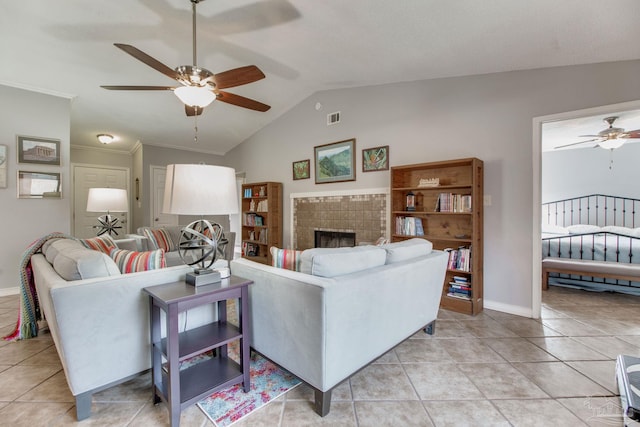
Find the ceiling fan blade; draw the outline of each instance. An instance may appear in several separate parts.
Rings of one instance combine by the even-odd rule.
[[[193,116],[201,115],[203,111],[203,108],[199,107],[189,106],[190,105],[185,105],[185,109],[186,115],[190,117]]]
[[[592,139],[590,140],[582,141],[574,143],[567,144],[554,147],[554,149],[564,148],[567,147],[581,144],[595,141],[598,139]]]
[[[114,43],[114,45],[132,56],[140,61],[171,78],[177,80],[179,76],[176,71],[163,64],[154,58],[140,50],[131,45],[118,43]]]
[[[241,96],[227,92],[219,91],[216,99],[223,102],[238,106],[257,111],[264,112],[268,111],[271,107],[267,105],[251,99]]]
[[[102,88],[110,90],[172,90],[176,89],[175,87],[165,86],[137,86],[117,85],[103,85]]]
[[[636,130],[625,132],[625,133],[629,135],[627,138],[640,138],[640,129],[637,130]]]
[[[215,74],[214,78],[218,89],[222,89],[239,86],[257,81],[266,77],[264,74],[256,65],[250,65]]]

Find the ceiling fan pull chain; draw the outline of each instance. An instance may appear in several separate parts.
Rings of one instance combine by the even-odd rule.
[[[194,116],[194,134],[195,132],[194,139],[194,143],[198,144],[198,127],[197,123],[198,119],[197,111],[198,107],[193,107],[196,109],[196,113]]]
[[[609,150],[610,152],[610,160],[609,169],[612,170],[613,160],[613,151],[615,150],[611,149]]]

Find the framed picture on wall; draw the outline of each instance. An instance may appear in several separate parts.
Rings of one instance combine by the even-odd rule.
[[[347,140],[341,141],[314,147],[315,161],[315,180],[316,184],[348,181],[353,181],[356,179],[355,164],[355,138]]]
[[[305,160],[297,161],[292,163],[293,173],[293,180],[308,179],[310,178],[310,159]]]
[[[18,163],[46,164],[47,165],[60,165],[60,140],[17,135],[17,145]]]
[[[27,171],[18,171],[18,198],[61,198],[61,174],[58,173]]]
[[[0,188],[6,188],[7,186],[7,145],[0,145]]]
[[[362,150],[362,166],[363,172],[380,171],[389,169],[389,145],[365,149]]]

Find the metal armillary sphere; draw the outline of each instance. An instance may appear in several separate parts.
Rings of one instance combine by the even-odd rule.
[[[203,219],[194,221],[182,229],[179,244],[179,254],[185,264],[194,265],[199,264],[198,271],[201,272],[208,270],[211,265],[220,257],[224,257],[224,252],[228,241],[224,235],[222,226],[216,223],[212,224],[208,221]]]

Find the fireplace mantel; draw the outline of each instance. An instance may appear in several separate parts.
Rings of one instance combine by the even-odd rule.
[[[381,236],[389,237],[390,228],[388,223],[389,213],[389,188],[371,188],[369,189],[359,189],[318,192],[290,193],[291,209],[290,220],[291,238],[290,247],[301,250],[310,248],[314,246],[314,231],[318,229],[356,233],[356,244],[374,243]]]

